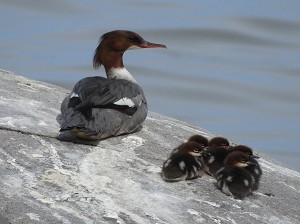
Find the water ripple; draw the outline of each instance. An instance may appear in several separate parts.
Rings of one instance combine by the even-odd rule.
[[[275,32],[277,33],[290,35],[294,33],[300,34],[300,23],[295,21],[290,21],[282,19],[275,18],[259,17],[234,17],[233,20],[245,26],[250,27],[258,28],[266,32]]]
[[[184,28],[178,29],[148,30],[142,31],[145,35],[150,36],[154,36],[161,39],[169,39],[174,42],[182,43],[184,42],[191,41],[195,42],[198,41],[202,43],[204,42],[209,43],[226,43],[244,45],[249,45],[257,47],[257,46],[272,47],[299,47],[299,45],[293,43],[271,39],[271,37],[267,38],[258,36],[251,33],[242,32],[238,30],[222,29],[223,28],[218,29],[208,28],[192,28],[188,29]]]

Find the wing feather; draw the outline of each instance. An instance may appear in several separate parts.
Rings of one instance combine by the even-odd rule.
[[[126,80],[112,80],[101,77],[88,77],[79,81],[75,86],[71,94],[70,95],[78,96],[79,100],[70,100],[71,104],[68,105],[76,110],[80,110],[97,107],[102,108],[108,107],[120,100],[125,98],[129,99],[134,103],[135,107],[140,106],[142,102],[146,103],[143,91],[140,86],[136,84]]]

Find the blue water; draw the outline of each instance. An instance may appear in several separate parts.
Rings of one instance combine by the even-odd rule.
[[[186,121],[262,151],[300,171],[299,135],[300,131],[300,1],[293,0],[251,1],[181,1],[177,0],[167,1],[150,0],[96,1],[54,0],[50,1],[30,0],[22,1],[12,0],[0,1],[0,68],[31,78],[57,84],[70,89],[80,78],[104,73],[103,68],[96,72],[92,68],[92,55],[101,34],[116,29],[126,29],[136,31],[148,41],[166,44],[168,49],[146,49],[126,52],[124,58],[125,65],[143,87],[147,97],[150,110]]]

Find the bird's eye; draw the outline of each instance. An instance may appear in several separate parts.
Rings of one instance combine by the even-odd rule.
[[[199,153],[199,149],[195,149],[193,150],[195,153]]]
[[[135,41],[133,40],[137,39],[133,36],[129,36],[129,40],[131,41]]]

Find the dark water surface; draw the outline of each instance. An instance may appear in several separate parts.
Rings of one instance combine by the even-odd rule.
[[[146,1],[131,0],[121,1],[89,1],[54,0],[50,1],[30,0],[23,1],[11,0],[0,0],[0,68],[31,78],[57,84],[70,89],[81,78],[98,74],[104,75],[103,67],[98,71],[92,70],[92,56],[100,35],[115,29],[126,29],[136,31],[147,40],[168,45],[168,50],[156,49],[129,51],[125,53],[124,61],[127,68],[144,88],[148,101],[150,110],[186,121],[267,153],[300,172],[300,151],[299,147],[300,117],[300,1],[257,1],[181,1],[177,0],[167,1],[150,0]]]

